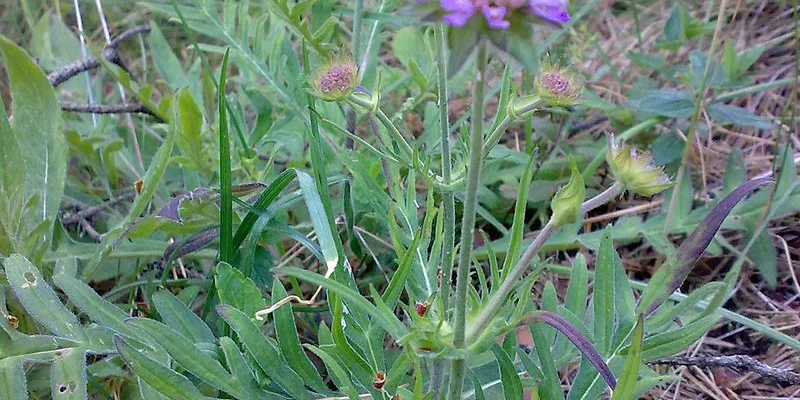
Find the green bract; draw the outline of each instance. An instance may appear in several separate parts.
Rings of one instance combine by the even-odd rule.
[[[552,214],[551,221],[554,227],[558,227],[575,222],[578,218],[581,211],[581,207],[585,197],[585,187],[583,179],[574,161],[570,159],[571,169],[571,177],[568,183],[559,190],[555,195],[551,203]]]
[[[615,143],[614,136],[609,135],[609,147],[607,155],[607,161],[615,179],[632,192],[644,196],[651,196],[661,192],[671,187],[672,183],[661,167],[654,164],[650,153],[630,146],[623,142]]]

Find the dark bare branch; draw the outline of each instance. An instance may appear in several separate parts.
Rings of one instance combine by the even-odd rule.
[[[73,62],[48,75],[49,81],[55,88],[75,76],[83,72],[91,70],[100,67],[100,62],[94,57],[87,57],[87,58]],[[149,25],[140,25],[127,30],[116,36],[102,52],[102,57],[107,60],[124,68],[119,57],[118,48],[121,43],[130,38],[143,33],[149,32],[151,28]]]
[[[106,105],[80,104],[65,102],[61,102],[60,106],[63,111],[81,113],[104,114],[115,114],[134,113],[150,115],[163,122],[162,118],[144,106],[139,104],[128,104]]]
[[[656,361],[651,362],[650,364],[657,364],[677,366],[717,367],[726,367],[741,372],[752,372],[779,382],[784,384],[795,385],[800,384],[800,374],[789,370],[775,368],[765,364],[747,355],[733,355],[729,356],[671,357]]]

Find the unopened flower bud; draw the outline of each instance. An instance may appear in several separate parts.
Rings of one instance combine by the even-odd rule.
[[[585,196],[585,185],[581,174],[574,161],[570,158],[571,170],[571,177],[568,183],[557,192],[551,202],[551,207],[552,213],[551,222],[555,228],[577,221],[580,215],[582,206]]]
[[[509,102],[507,109],[508,114],[511,119],[515,121],[521,120],[528,117],[542,105],[542,98],[538,95],[528,95],[519,97]]]
[[[561,69],[544,64],[542,72],[536,80],[535,85],[539,95],[548,105],[559,107],[568,107],[577,103],[580,99],[580,95],[584,86],[584,80],[579,74],[572,72],[567,69]]]
[[[621,141],[616,143],[613,135],[609,135],[609,147],[607,155],[607,161],[614,178],[632,192],[644,196],[651,196],[661,192],[672,186],[672,182],[661,167],[655,165],[650,153],[630,146]]]
[[[313,94],[326,101],[341,101],[347,99],[349,95],[353,92],[358,82],[358,69],[355,63],[351,59],[344,57],[333,59],[319,67],[315,76],[311,83],[313,87]]]

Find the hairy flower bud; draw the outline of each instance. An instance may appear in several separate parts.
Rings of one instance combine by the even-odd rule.
[[[558,227],[575,222],[580,217],[581,209],[585,196],[585,185],[581,174],[574,161],[570,158],[571,170],[571,177],[568,183],[557,192],[551,202],[551,208],[552,212],[551,221],[554,227]]]
[[[311,83],[313,88],[313,94],[326,101],[341,101],[346,99],[354,90],[358,82],[358,69],[355,63],[349,58],[343,57],[333,59],[319,67],[315,76]]]
[[[609,147],[607,155],[607,161],[614,178],[632,192],[644,196],[651,196],[661,192],[672,186],[672,182],[661,167],[655,165],[650,153],[630,146],[621,141],[616,143],[613,135],[608,135]]]
[[[548,65],[544,65],[541,73],[535,83],[537,92],[542,99],[551,106],[562,107],[568,107],[574,105],[580,100],[580,96],[584,86],[584,80],[580,75],[566,69],[561,69]]]

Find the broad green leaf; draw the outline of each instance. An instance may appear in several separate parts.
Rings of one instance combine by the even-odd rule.
[[[496,344],[492,348],[492,349],[498,364],[503,390],[504,398],[509,399],[521,399],[523,396],[523,390],[521,381],[512,360],[503,348]]]
[[[748,251],[748,255],[764,280],[767,284],[769,288],[774,289],[777,283],[777,250],[767,230],[761,230]]]
[[[187,338],[168,326],[153,320],[141,318],[131,318],[125,322],[143,330],[165,349],[170,356],[186,370],[212,386],[234,396],[239,396],[242,392],[242,388],[234,384],[232,376],[227,372],[217,360],[198,348]]]
[[[14,254],[2,261],[5,269],[9,285],[27,311],[40,323],[53,333],[62,337],[84,339],[84,333],[81,325],[73,313],[67,310],[54,292],[43,278],[37,269],[24,257],[18,254]]]
[[[25,371],[22,359],[14,358],[9,359],[0,359],[0,398],[12,400],[21,400],[28,399],[28,392],[26,382]]]
[[[694,98],[689,92],[670,89],[661,89],[659,90],[651,90],[638,97],[629,100],[628,106],[639,110],[644,111],[658,115],[673,118],[688,118],[691,114],[694,108]]]
[[[88,398],[87,387],[87,375],[85,351],[84,349],[77,347],[60,350],[55,354],[55,358],[51,366],[51,395],[53,399],[66,399],[75,400]]]
[[[10,94],[12,102],[13,117],[9,126],[5,117],[5,110],[0,117],[0,133],[4,136],[12,133],[16,140],[17,150],[25,150],[22,160],[13,155],[5,156],[0,161],[17,162],[16,164],[4,164],[4,169],[11,165],[18,165],[24,171],[24,175],[17,179],[16,183],[24,182],[23,203],[27,203],[28,199],[35,196],[35,207],[27,210],[23,222],[26,227],[23,232],[14,232],[25,236],[35,234],[31,241],[49,243],[52,224],[56,217],[60,206],[65,181],[67,156],[68,149],[63,134],[59,131],[61,112],[57,100],[56,93],[44,73],[27,53],[4,37],[0,36],[0,52],[10,85]],[[10,148],[0,150],[5,155],[7,151],[15,151],[13,139],[3,139],[2,144],[9,144]],[[0,180],[0,187],[4,188],[7,196],[14,192],[16,188],[4,186]],[[33,250],[40,246],[31,246],[26,250],[27,256],[33,256]],[[40,224],[46,224],[42,229],[36,230]],[[27,249],[17,248],[22,251]]]
[[[158,25],[152,21],[150,25],[151,29],[149,36],[153,62],[156,69],[171,89],[176,90],[188,86],[188,80],[185,74],[178,58],[167,41]]]
[[[747,172],[742,152],[738,147],[734,147],[728,157],[726,168],[723,178],[723,184],[722,195],[726,195],[732,192],[737,187],[745,183],[746,179],[746,172]]]
[[[712,104],[707,109],[709,115],[717,124],[724,125],[729,125],[731,124],[765,130],[774,128],[773,124],[767,120],[756,115],[751,111],[741,107],[723,104]]]
[[[313,178],[309,175],[300,171],[296,171],[297,179],[310,215],[312,224],[315,230],[327,269],[326,276],[335,268],[338,262],[338,253],[332,231],[319,193]]]
[[[312,345],[307,344],[303,346],[321,359],[330,373],[330,375],[339,390],[343,391],[351,400],[357,400],[360,398],[349,376],[345,370],[333,356],[321,349]]]
[[[169,164],[178,129],[177,124],[173,121],[164,140],[156,153],[152,158],[147,170],[142,180],[142,188],[136,197],[125,218],[114,228],[105,234],[100,245],[102,250],[95,255],[88,263],[82,273],[81,278],[85,281],[91,280],[96,270],[109,255],[124,235],[146,208],[159,186]]]
[[[473,388],[475,400],[486,400],[486,397],[482,387],[480,381],[475,372],[470,369],[470,376],[473,384]]]
[[[119,353],[123,358],[128,366],[133,370],[140,379],[156,390],[173,400],[184,400],[209,399],[202,395],[192,382],[184,376],[174,371],[167,366],[149,357],[134,347],[129,344],[120,336],[116,336],[114,339],[116,347]]]
[[[211,173],[211,166],[207,163],[208,155],[203,151],[204,143],[202,135],[203,123],[203,117],[200,109],[189,90],[181,90],[178,95],[178,120],[180,125],[180,129],[176,138],[176,143],[185,161],[182,164],[187,167],[194,168],[206,173]]]
[[[275,331],[281,353],[289,365],[296,373],[302,377],[304,383],[315,390],[320,392],[325,390],[325,385],[317,370],[311,362],[302,347],[299,339],[294,316],[291,305],[287,305],[277,309],[273,312]],[[276,279],[273,284],[272,293],[273,302],[277,301],[286,297],[287,293],[280,281]]]
[[[178,299],[167,291],[163,290],[153,294],[152,301],[165,324],[175,329],[182,335],[189,339],[191,343],[215,343],[215,337],[205,322],[196,315]]]
[[[634,393],[641,365],[642,345],[644,326],[644,318],[640,315],[634,328],[631,340],[630,350],[627,355],[623,369],[613,393],[611,400],[630,400],[634,398]]]
[[[290,368],[275,346],[260,332],[249,316],[230,306],[220,304],[217,308],[218,313],[237,334],[247,350],[254,358],[263,371],[280,386],[296,399],[310,398],[309,392],[303,388],[303,379]]]
[[[249,278],[244,276],[241,271],[232,267],[228,263],[221,262],[217,265],[215,277],[214,277],[216,289],[222,303],[229,305],[241,311],[250,316],[254,316],[256,312],[266,308],[266,302],[262,294],[253,281]]]

